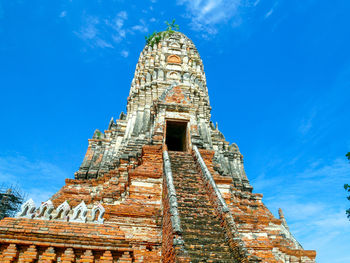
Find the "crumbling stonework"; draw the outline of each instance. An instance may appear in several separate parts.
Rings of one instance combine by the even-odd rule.
[[[111,120],[105,133],[97,130],[89,141],[88,149],[81,166],[75,174],[75,179],[66,179],[66,185],[38,208],[31,199],[23,205],[16,218],[6,218],[0,222],[0,262],[197,262],[205,260],[209,262],[315,262],[316,251],[305,251],[291,234],[281,210],[277,220],[261,201],[263,195],[253,193],[243,167],[243,157],[236,144],[229,144],[217,127],[210,120],[211,109],[202,61],[193,43],[183,34],[176,32],[153,46],[146,46],[140,56],[132,83],[127,105],[127,114],[121,113],[118,120]]]

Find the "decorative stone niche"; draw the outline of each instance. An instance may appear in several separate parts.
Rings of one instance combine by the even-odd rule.
[[[88,210],[86,205],[84,201],[82,201],[78,206],[73,209],[73,215],[71,219],[69,220],[72,222],[81,222],[85,223],[87,220],[87,212]]]
[[[71,209],[67,201],[65,201],[60,205],[59,205],[57,209],[56,208],[57,212],[57,213],[54,219],[63,220],[67,220],[67,217]]]
[[[178,72],[172,71],[173,72],[168,72],[167,75],[167,79],[170,80],[180,80],[181,78],[180,74]]]
[[[21,211],[17,213],[17,217],[32,218],[35,216],[35,211],[36,207],[34,201],[31,199],[28,200],[28,201],[21,205]]]
[[[181,58],[179,56],[175,55],[170,55],[169,57],[168,55],[167,62],[167,63],[180,64],[181,64]]]

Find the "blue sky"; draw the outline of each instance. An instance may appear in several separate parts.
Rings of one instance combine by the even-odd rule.
[[[55,1],[33,0],[0,0],[0,124],[0,183],[16,183],[39,204],[60,188],[66,178],[71,178],[80,165],[87,147],[87,140],[96,128],[105,130],[111,117],[118,117],[121,111],[125,111],[127,97],[139,54],[145,44],[144,35],[165,29],[164,21],[175,18],[182,32],[192,39],[200,52],[204,64],[212,108],[212,120],[217,123],[228,141],[237,143],[245,159],[245,167],[255,192],[264,194],[264,202],[276,216],[278,207],[282,207],[293,233],[306,249],[316,249],[320,263],[349,263],[350,223],[344,214],[349,205],[342,185],[350,181],[350,165],[345,158],[346,152],[350,151],[349,122],[350,88],[350,1],[300,0],[255,0],[137,1],[107,0],[101,1],[65,0]]]

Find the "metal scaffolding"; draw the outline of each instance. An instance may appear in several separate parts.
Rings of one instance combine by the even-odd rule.
[[[8,187],[4,186],[0,186],[0,220],[4,218],[5,217],[13,217],[19,209],[25,198],[24,194],[20,191],[18,187],[12,186]]]

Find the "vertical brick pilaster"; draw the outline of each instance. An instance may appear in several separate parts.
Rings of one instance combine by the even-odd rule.
[[[29,263],[33,262],[37,259],[38,253],[35,245],[31,245],[19,258],[19,263]]]
[[[130,252],[124,252],[122,256],[119,258],[117,262],[120,263],[127,263],[132,262],[132,259],[130,255]]]
[[[91,250],[86,250],[84,254],[81,257],[79,261],[79,263],[92,263],[94,262],[94,258],[93,254]]]
[[[75,262],[75,256],[74,252],[72,248],[67,248],[64,253],[61,257],[61,262],[64,263],[70,263]]]
[[[52,263],[56,261],[56,255],[55,251],[53,247],[48,247],[43,254],[39,257],[39,261],[37,262],[42,263]]]
[[[15,244],[10,244],[4,252],[3,253],[1,258],[0,256],[0,261],[4,263],[10,263],[14,262],[14,260],[18,257],[18,253],[19,253]]]
[[[101,258],[100,259],[100,263],[113,263],[113,257],[111,252],[109,251],[105,251]]]

